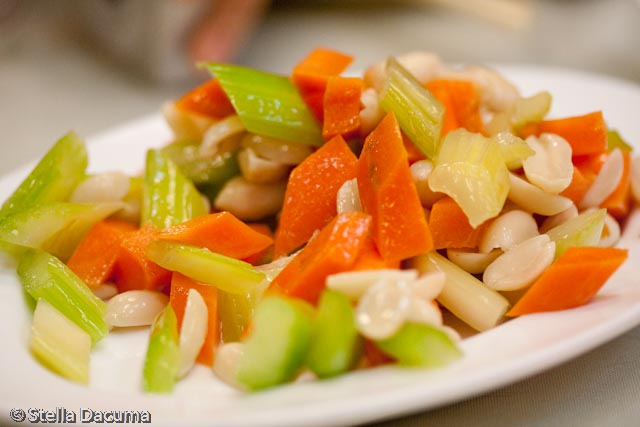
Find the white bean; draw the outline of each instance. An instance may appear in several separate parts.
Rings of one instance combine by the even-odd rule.
[[[447,256],[449,260],[470,274],[480,274],[484,272],[487,266],[493,262],[497,257],[504,252],[501,250],[494,250],[488,253],[481,253],[452,249],[447,249]]]
[[[607,212],[605,215],[605,221],[604,225],[603,234],[600,241],[598,245],[602,247],[612,247],[616,245],[619,241],[621,237],[621,229],[619,224],[617,220]]]
[[[364,90],[363,89],[360,100],[362,107],[359,114],[361,122],[361,133],[365,135],[369,134],[374,129],[384,116],[384,112],[380,107],[377,92],[372,88],[368,88]]]
[[[500,256],[487,267],[483,275],[483,282],[491,288],[500,291],[509,291],[522,289],[530,285],[553,262],[555,253],[555,242],[551,241],[548,235],[542,234],[529,239],[517,245]]]
[[[358,329],[364,336],[375,340],[389,338],[402,326],[406,318],[410,303],[410,294],[407,288],[407,282],[382,279],[368,289],[360,300],[356,308],[356,324]]]
[[[248,182],[244,177],[239,176],[231,179],[224,186],[215,199],[214,206],[217,210],[229,211],[239,218],[246,221],[253,221],[262,219],[278,212],[282,206],[286,185],[286,181],[270,184],[257,184]]]
[[[217,349],[213,367],[213,371],[217,377],[225,383],[235,388],[240,389],[242,388],[236,379],[242,359],[244,356],[244,344],[240,342],[223,343]]]
[[[443,289],[446,280],[446,276],[443,272],[439,271],[437,272],[432,272],[424,274],[410,283],[409,288],[411,293],[412,299],[421,299],[426,301],[430,301],[436,299]]]
[[[237,115],[232,115],[214,123],[207,129],[202,138],[202,141],[199,147],[199,154],[204,157],[213,157],[225,152],[235,151],[239,146],[241,141],[237,136],[242,134],[245,130],[243,123]]]
[[[358,212],[362,211],[362,207],[358,188],[357,177],[344,182],[337,192],[336,203],[337,213]]]
[[[442,193],[432,191],[428,183],[428,179],[434,166],[432,162],[426,159],[414,162],[410,167],[411,174],[417,190],[422,205],[428,207],[444,196],[444,194]]]
[[[242,139],[242,147],[252,148],[259,157],[269,160],[273,160],[286,165],[296,165],[300,163],[312,152],[311,147],[303,144],[275,139],[267,136],[250,133],[246,133]]]
[[[637,203],[640,203],[640,156],[633,158],[630,165],[630,174],[631,192],[633,197]]]
[[[68,200],[73,203],[94,203],[120,201],[126,196],[129,191],[130,185],[130,178],[122,172],[103,172],[89,177],[76,186]]]
[[[238,153],[238,163],[242,174],[247,181],[258,184],[269,184],[283,180],[286,176],[289,170],[288,166],[278,162],[259,157],[253,149],[249,148],[243,148]]]
[[[437,304],[433,300],[413,299],[410,302],[406,317],[406,321],[410,321],[436,327],[442,326],[442,314]]]
[[[526,176],[529,182],[537,186],[548,193],[557,194],[567,188],[571,182],[573,177],[572,149],[569,143],[559,135],[545,133],[538,137],[531,136],[526,139],[528,146],[533,149],[535,153],[524,160],[522,165]]]
[[[190,112],[177,108],[174,102],[169,102],[164,104],[162,111],[164,117],[167,123],[174,133],[176,140],[181,140],[200,141],[204,133],[215,121],[209,117],[202,115]]]
[[[555,227],[565,222],[570,219],[577,217],[579,213],[576,206],[572,203],[571,207],[564,211],[552,216],[547,217],[542,223],[540,227],[540,233],[545,233]]]
[[[193,366],[198,355],[205,340],[208,328],[208,311],[206,303],[200,293],[194,289],[190,289],[188,293],[184,313],[179,339],[179,350],[180,360],[178,372],[178,377],[181,378],[185,376]]]
[[[156,317],[164,308],[170,299],[164,294],[159,292],[147,290],[133,290],[121,293],[108,300],[106,312],[104,318],[107,324],[111,327],[125,327],[144,326],[151,325]]]
[[[558,195],[548,193],[530,183],[514,174],[510,172],[510,187],[508,195],[508,199],[518,205],[523,209],[530,212],[540,214],[546,216],[553,216],[570,208],[573,203],[571,199]]]
[[[506,251],[526,240],[539,234],[537,223],[531,214],[521,210],[511,210],[501,215],[493,221],[492,221],[483,234],[479,247],[480,252],[486,254],[497,248]]]
[[[599,172],[594,181],[578,205],[581,210],[594,207],[598,207],[615,189],[618,185],[622,177],[624,165],[624,161],[622,153],[617,147],[609,155],[603,164]]]
[[[408,270],[388,269],[380,269],[378,270],[373,270],[351,271],[329,275],[326,280],[326,286],[330,289],[340,292],[346,295],[351,299],[355,301],[361,298],[369,288],[381,280],[392,282],[394,281],[411,282],[417,279],[418,275],[417,271],[413,269]]]

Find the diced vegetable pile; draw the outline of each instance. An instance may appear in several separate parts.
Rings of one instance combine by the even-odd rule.
[[[616,247],[622,222],[635,207],[640,189],[630,148],[597,111],[573,117],[546,119],[552,99],[547,91],[524,97],[498,73],[481,67],[449,68],[430,53],[411,53],[371,66],[362,77],[343,76],[353,57],[330,49],[315,49],[286,76],[225,64],[204,64],[214,78],[163,108],[174,138],[163,148],[147,150],[143,176],[87,172],[88,158],[84,143],[72,132],[60,138],[0,209],[0,248],[18,259],[17,274],[29,298],[36,300],[29,346],[32,354],[48,368],[76,382],[89,383],[90,352],[115,328],[151,326],[141,382],[145,392],[166,393],[198,363],[210,366],[218,379],[249,392],[290,382],[309,371],[321,379],[386,364],[437,368],[461,358],[460,333],[448,324],[453,316],[480,333],[512,317],[573,308],[588,303],[627,257],[627,250]]]

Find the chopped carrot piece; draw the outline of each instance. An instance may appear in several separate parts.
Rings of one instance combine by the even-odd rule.
[[[622,176],[618,185],[614,191],[609,196],[600,206],[602,208],[606,208],[609,214],[620,220],[627,216],[629,212],[631,201],[630,194],[630,178],[631,156],[629,151],[622,151],[624,163]]]
[[[75,249],[67,264],[70,269],[90,287],[94,288],[112,279],[121,241],[127,234],[135,231],[137,227],[128,222],[108,219],[97,223],[91,228]]]
[[[576,156],[605,153],[607,149],[607,128],[601,111],[585,114],[587,115],[551,120],[546,120],[539,122],[525,125],[521,131],[522,136],[539,135],[543,133],[551,133],[559,135],[566,139],[572,147],[572,155]]]
[[[462,127],[472,132],[483,132],[483,125],[480,113],[480,99],[475,86],[472,82],[463,80],[434,79],[425,84],[426,88],[442,103],[445,109],[441,134],[443,136],[450,131]]]
[[[208,327],[204,342],[196,360],[197,362],[206,365],[213,366],[215,350],[220,340],[220,331],[218,319],[217,298],[217,288],[214,286],[198,282],[177,272],[173,272],[171,279],[170,303],[177,316],[179,332],[181,329],[188,296],[190,290],[195,289],[202,297],[207,307],[208,317]]]
[[[180,109],[193,112],[214,118],[223,118],[234,113],[234,108],[220,84],[218,80],[214,78],[190,91],[176,102],[176,107]]]
[[[337,214],[336,205],[337,192],[344,182],[355,177],[356,173],[357,158],[341,136],[336,136],[308,157],[291,172],[285,193],[285,197],[278,226],[276,230],[274,249],[274,257],[278,258],[291,252],[307,242],[314,232],[328,223]]]
[[[119,292],[123,292],[131,290],[158,289],[170,283],[171,273],[167,270],[149,260],[146,254],[146,250],[149,244],[158,238],[160,230],[148,225],[128,235],[121,241],[115,268],[115,279]]]
[[[273,245],[271,244],[263,250],[242,259],[244,261],[254,265],[265,262],[265,260],[269,260],[272,256]],[[274,234],[270,226],[266,224],[260,223],[249,223],[248,226],[256,232],[262,234],[267,237],[273,242]]]
[[[272,282],[270,291],[280,292],[286,295],[303,299],[315,305],[325,285],[325,280],[328,275],[350,270],[355,263],[365,244],[370,229],[371,219],[369,215],[359,212],[351,212],[338,215],[329,223],[288,264]]]
[[[571,247],[558,258],[531,286],[506,315],[512,317],[531,313],[561,310],[577,307],[587,303],[598,291],[627,258],[629,252],[625,249],[596,247]]]
[[[352,78],[335,76],[328,79],[324,95],[323,106],[324,117],[323,126],[323,138],[329,139],[335,136],[341,135],[346,138],[360,129],[360,115],[361,103],[360,99],[364,84],[362,78]]]
[[[477,248],[484,232],[487,222],[484,223],[474,229],[469,223],[467,216],[457,203],[451,197],[443,197],[434,203],[431,210],[429,220],[429,227],[432,234],[434,245],[434,249],[443,249],[448,248],[461,249],[466,248],[470,249]]]
[[[403,143],[405,149],[408,157],[408,161],[410,165],[417,161],[425,159],[425,155],[417,147],[404,133],[402,133]]]
[[[574,168],[572,180],[568,187],[559,194],[570,199],[577,205],[582,199],[595,179],[595,174],[584,175],[578,167],[574,166]]]
[[[332,76],[339,76],[353,60],[352,56],[336,51],[323,48],[316,48],[299,63],[294,68],[292,75],[293,82],[298,89],[305,102],[317,119],[322,122],[323,118],[323,100],[328,78]]]
[[[165,229],[158,234],[157,238],[160,240],[173,241],[195,246],[206,248],[212,251],[232,258],[243,259],[262,252],[272,245],[273,241],[269,236],[256,231],[229,212],[224,211],[200,216],[188,221]]]
[[[372,238],[368,236],[359,256],[351,269],[355,271],[364,270],[389,269],[396,269],[400,268],[400,261],[385,261],[376,247]]]
[[[371,214],[373,218],[372,229],[373,238],[384,260],[400,260],[433,250],[433,242],[427,221],[409,167],[408,158],[397,121],[393,113],[388,113],[366,139],[358,162],[357,177],[361,201],[364,211]]]

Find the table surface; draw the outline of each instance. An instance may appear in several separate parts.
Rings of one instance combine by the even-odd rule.
[[[434,2],[407,1],[396,7],[379,2],[349,1],[347,5],[323,1],[310,6],[301,1],[276,7],[271,11],[237,60],[244,64],[274,71],[286,71],[311,48],[320,45],[331,46],[357,55],[355,67],[363,67],[390,54],[419,49],[438,51],[446,60],[472,62],[512,62],[556,65],[594,71],[640,82],[640,5],[632,0],[552,2],[548,1],[531,2],[535,16],[529,28],[517,30],[501,27],[482,19],[438,6]],[[8,43],[3,44],[0,30],[0,127],[3,138],[0,149],[0,173],[5,173],[38,156],[60,135],[73,128],[81,135],[90,135],[136,117],[157,112],[162,101],[176,97],[194,82],[156,84],[103,57],[74,33],[60,13],[41,5],[32,7],[31,15]],[[426,425],[451,426],[640,426],[640,326],[624,335],[562,366],[482,396],[427,412],[374,424],[379,427]]]

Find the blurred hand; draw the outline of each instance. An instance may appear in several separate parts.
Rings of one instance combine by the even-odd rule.
[[[194,62],[206,60],[211,61],[232,61],[239,50],[246,41],[265,13],[269,5],[269,0],[217,0],[211,9],[210,13],[195,27],[188,45],[190,59]]]

